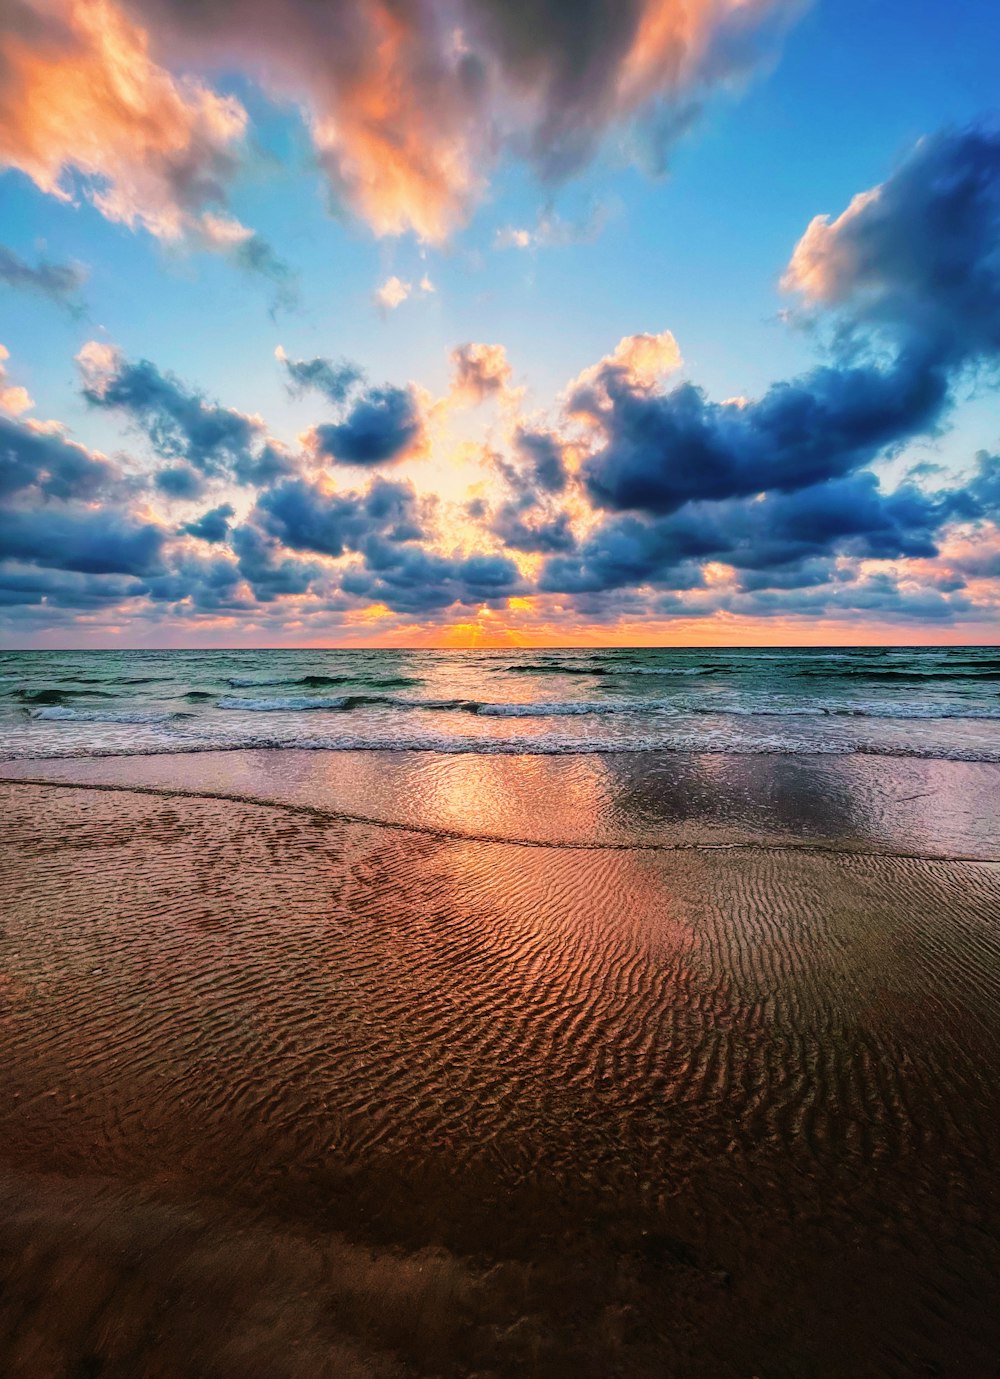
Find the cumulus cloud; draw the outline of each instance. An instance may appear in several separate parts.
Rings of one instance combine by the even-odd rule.
[[[0,501],[17,493],[36,502],[49,498],[91,500],[109,494],[122,479],[121,471],[103,456],[67,438],[60,429],[31,420],[18,421],[0,416]]]
[[[807,303],[834,310],[848,329],[875,328],[897,346],[920,351],[950,365],[997,358],[1000,346],[1000,127],[983,125],[944,132],[922,139],[892,175],[875,189],[858,194],[838,217],[816,216],[797,245],[782,282],[787,290],[799,293]]]
[[[436,289],[429,276],[424,274],[415,287],[411,282],[402,280],[398,275],[392,275],[376,289],[374,296],[375,302],[383,312],[393,311],[405,301],[415,296],[424,296],[434,293]]]
[[[0,412],[5,412],[10,415],[16,416],[32,408],[34,404],[26,388],[20,385],[8,383],[5,362],[10,356],[6,346],[0,345]]]
[[[413,388],[386,386],[368,388],[357,395],[341,421],[316,425],[308,435],[307,442],[318,459],[349,465],[368,466],[396,462],[419,454],[425,441],[425,422]]]
[[[319,393],[333,416],[309,430],[297,459],[272,440],[262,420],[217,404],[145,360],[132,363],[111,347],[91,341],[80,354],[85,394],[94,406],[116,409],[149,439],[162,462],[147,481],[75,443],[55,424],[4,419],[0,426],[0,600],[9,606],[99,606],[101,597],[168,607],[184,617],[271,606],[273,618],[376,604],[402,617],[435,621],[453,607],[499,607],[528,595],[572,618],[845,617],[946,622],[995,614],[1000,563],[1000,456],[984,450],[958,478],[917,465],[894,487],[872,467],[916,438],[940,433],[966,369],[997,361],[995,207],[1000,175],[991,137],[980,130],[926,140],[877,191],[802,238],[786,283],[835,326],[834,347],[819,366],[754,396],[715,401],[693,383],[670,380],[682,357],[671,332],[630,335],[569,385],[559,415],[526,414],[502,346],[468,342],[453,351],[450,390],[435,403],[413,385],[372,387],[352,363],[277,354],[291,391]],[[503,401],[486,446],[460,440],[456,455],[476,451],[475,483],[456,496],[432,491],[452,462],[442,417],[492,397]],[[423,467],[415,485],[369,474],[344,491],[336,465],[372,468],[429,451],[428,426],[445,465]],[[206,491],[235,480],[255,489],[244,517]],[[138,504],[204,501],[205,509],[179,525]]]
[[[375,291],[375,299],[378,305],[386,310],[394,310],[411,295],[412,287],[410,283],[402,281],[398,276],[392,275]]]
[[[609,394],[609,385],[618,389],[649,390],[657,386],[666,375],[679,369],[683,362],[680,350],[671,331],[667,330],[657,334],[641,333],[623,337],[612,352],[581,372],[568,389],[568,412],[594,416],[612,405],[613,400]]]
[[[158,567],[165,534],[163,529],[154,523],[137,521],[128,514],[110,510],[38,508],[29,510],[0,507],[0,552],[3,556],[67,570],[95,574],[142,574]]]
[[[44,297],[73,311],[79,310],[78,294],[86,278],[86,271],[78,264],[57,264],[41,260],[33,266],[7,246],[0,245],[0,282],[12,288]]]
[[[458,398],[477,404],[492,396],[504,395],[510,386],[512,371],[504,346],[498,344],[466,343],[455,348],[451,353],[453,394]]]
[[[195,520],[185,525],[182,529],[185,533],[212,544],[225,541],[230,531],[230,521],[236,513],[230,504],[223,504],[203,513]]]
[[[376,478],[366,493],[335,492],[322,483],[298,479],[286,481],[260,496],[253,518],[263,530],[292,549],[312,552],[336,558],[348,551],[361,551],[369,539],[376,536],[391,542],[414,541],[423,535],[416,495],[411,487]]]
[[[528,159],[544,179],[567,176],[589,160],[611,129],[628,127],[640,116],[649,144],[670,142],[713,90],[734,85],[773,44],[781,25],[799,8],[789,0],[695,0],[680,7],[671,0],[599,0],[582,8],[551,0],[528,7],[489,0],[455,0],[447,5],[429,5],[419,0],[335,0],[323,6],[299,0],[276,7],[263,0],[208,0],[194,7],[183,0],[130,0],[129,8],[182,58],[211,56],[220,67],[266,68],[269,85],[306,106],[315,145],[337,203],[345,204],[381,235],[411,230],[426,240],[439,241],[463,221],[486,188],[490,169],[505,148]]]
[[[947,401],[947,381],[939,370],[905,358],[894,369],[822,367],[796,381],[774,385],[760,400],[743,405],[710,402],[701,389],[686,383],[667,393],[634,386],[624,373],[609,367],[598,372],[594,385],[603,400],[597,405],[578,392],[574,407],[588,414],[601,430],[606,443],[586,460],[581,470],[590,497],[600,507],[668,513],[691,501],[748,495],[770,489],[792,490],[856,470],[873,459],[886,447],[928,430],[939,418]]]
[[[294,459],[269,437],[260,418],[212,403],[148,361],[129,362],[117,348],[93,340],[84,345],[77,357],[83,381],[83,394],[92,406],[119,411],[147,435],[158,456],[187,465],[187,470],[175,463],[161,477],[161,486],[180,497],[185,486],[192,494],[197,484],[188,469],[209,477],[228,476],[241,483],[262,483],[294,470]]]
[[[439,611],[457,604],[480,606],[500,603],[529,589],[514,563],[508,556],[479,554],[461,557],[449,557],[415,546],[372,541],[368,545],[364,566],[345,574],[340,585],[348,593],[383,604],[394,611],[418,615]]]

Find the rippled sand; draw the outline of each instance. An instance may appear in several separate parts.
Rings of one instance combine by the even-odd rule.
[[[1000,1226],[995,1166],[1000,1145],[1000,867],[994,862],[777,845],[590,848],[497,841],[342,820],[316,807],[0,782],[0,1060],[0,1373],[7,1379],[311,1379],[315,1376],[747,1376],[986,1376],[998,1373]]]

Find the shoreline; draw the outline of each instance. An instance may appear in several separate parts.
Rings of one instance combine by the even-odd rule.
[[[319,823],[343,823],[397,831],[407,834],[457,841],[565,851],[594,852],[644,852],[665,854],[691,852],[792,852],[821,855],[911,861],[971,863],[1000,866],[1000,857],[965,853],[911,852],[887,849],[867,850],[854,846],[786,839],[781,841],[739,840],[724,842],[628,842],[557,840],[471,832],[348,813],[343,810],[215,791],[122,783],[100,783],[27,776],[7,777],[0,775],[0,784],[151,796],[165,799],[212,800],[238,805],[267,807],[302,815]]]
[[[142,790],[283,806],[350,821],[401,827],[413,832],[474,840],[610,850],[634,848],[666,852],[693,847],[789,847],[890,855],[994,861],[1000,859],[1000,763],[901,758],[661,752],[538,756],[432,753],[401,748],[390,751],[321,752],[286,748],[79,758],[38,758],[0,763],[0,780]]]

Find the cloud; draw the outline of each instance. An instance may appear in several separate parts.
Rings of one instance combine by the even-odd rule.
[[[366,493],[339,493],[331,491],[321,483],[298,479],[286,481],[260,496],[253,518],[263,530],[289,547],[337,558],[349,551],[360,551],[369,539],[376,536],[391,542],[415,541],[423,535],[416,496],[412,487],[376,478]]]
[[[376,291],[374,295],[375,300],[380,309],[387,312],[395,309],[405,301],[415,296],[425,296],[433,293],[437,290],[428,275],[424,274],[414,288],[412,282],[404,281],[395,275],[390,276]]]
[[[39,564],[47,567],[93,574],[143,574],[159,567],[165,532],[156,524],[136,520],[126,513],[111,510],[47,508],[35,509],[0,508],[0,556]]]
[[[299,596],[308,593],[314,582],[322,577],[322,567],[317,564],[283,556],[278,542],[254,525],[245,524],[234,529],[231,534],[231,546],[237,557],[240,576],[246,580],[257,600],[268,603],[280,597]]]
[[[392,310],[408,299],[412,291],[412,284],[402,281],[398,276],[392,275],[375,291],[375,299],[379,306],[386,310]]]
[[[786,289],[800,294],[808,304],[832,310],[849,333],[864,328],[880,332],[896,347],[920,351],[951,367],[995,358],[1000,349],[1000,127],[979,125],[956,131],[944,131],[921,140],[891,176],[874,189],[857,195],[838,217],[816,216],[799,242],[782,281]]]
[[[32,266],[10,248],[0,244],[0,281],[12,288],[44,297],[73,311],[79,311],[78,294],[87,277],[86,270],[78,264],[54,264],[41,259],[36,266]]]
[[[247,121],[246,112],[235,97],[220,96],[194,78],[175,78],[151,59],[147,34],[110,0],[7,0],[0,23],[0,164],[23,172],[44,192],[70,202],[79,189],[108,220],[143,228],[164,241],[178,242],[190,234],[212,242],[222,221],[206,218],[206,213],[225,204],[226,186],[234,175]]]
[[[25,387],[6,383],[7,373],[5,362],[10,356],[9,352],[5,346],[0,345],[0,412],[5,412],[10,415],[17,416],[33,407],[34,403]]]
[[[147,435],[157,454],[171,461],[183,461],[207,477],[228,476],[241,483],[264,483],[294,469],[294,460],[268,435],[261,419],[210,402],[148,361],[129,362],[116,348],[93,340],[84,345],[76,358],[82,374],[84,396],[93,406],[122,412]],[[184,486],[183,471],[173,464],[166,480],[166,491]]]
[[[275,356],[284,367],[289,379],[289,391],[297,396],[310,389],[318,391],[337,405],[344,403],[352,389],[364,379],[362,370],[347,361],[334,362],[326,358],[316,357],[306,360],[296,360],[289,357],[280,345],[276,348]]]
[[[508,225],[497,229],[494,239],[494,248],[523,250],[593,243],[600,235],[611,217],[611,208],[606,202],[596,202],[582,217],[566,221],[552,206],[548,207],[540,214],[534,227],[528,228]]]
[[[432,552],[418,546],[404,546],[372,541],[367,546],[365,565],[344,575],[340,585],[346,593],[380,603],[397,612],[420,614],[443,610],[456,604],[475,605],[503,603],[508,597],[528,591],[512,559],[506,556],[478,554],[464,557],[450,557]]]
[[[230,531],[230,519],[235,515],[233,507],[227,503],[205,512],[182,528],[183,532],[209,543],[219,543],[225,541]]]
[[[271,285],[272,291],[271,315],[275,315],[279,309],[292,310],[299,304],[297,276],[289,264],[279,257],[269,242],[260,235],[242,226],[238,226],[240,233],[230,238],[225,245],[209,240],[208,247],[226,247],[231,263],[245,272],[258,277]],[[203,222],[210,217],[206,213],[202,218]]]
[[[205,475],[190,465],[181,463],[166,466],[158,470],[154,476],[154,486],[167,497],[182,500],[190,500],[200,497],[206,489]]]
[[[424,420],[413,389],[394,386],[370,388],[358,394],[342,422],[317,424],[308,435],[307,442],[317,457],[338,463],[365,466],[396,462],[418,454],[425,441]]]
[[[668,585],[693,562],[722,561],[736,569],[773,572],[838,555],[867,560],[928,559],[938,555],[938,533],[959,513],[972,511],[965,489],[946,489],[930,494],[910,483],[886,494],[875,475],[867,470],[784,492],[772,492],[750,498],[694,502],[660,518],[628,513],[609,517],[595,527],[574,555],[550,559],[540,577],[540,587],[546,591],[591,592],[647,585]]]
[[[760,400],[743,405],[710,402],[700,388],[685,383],[666,394],[635,386],[625,373],[609,367],[597,372],[594,386],[605,401],[598,403],[578,391],[573,406],[590,417],[603,433],[605,444],[585,461],[581,471],[589,496],[600,507],[666,514],[691,501],[745,496],[771,489],[790,491],[850,472],[872,461],[884,448],[930,429],[941,416],[948,398],[947,381],[939,370],[905,358],[891,369],[822,367],[798,380],[774,385]]]
[[[450,356],[452,367],[452,386],[454,394],[474,404],[480,403],[489,397],[503,395],[509,388],[512,376],[512,370],[504,347],[499,344],[465,343],[453,349]]]
[[[336,204],[347,206],[381,235],[412,231],[425,240],[440,241],[465,220],[486,189],[492,168],[505,149],[528,160],[544,180],[566,177],[590,160],[612,130],[629,130],[638,120],[656,162],[712,91],[734,87],[775,44],[779,32],[799,6],[786,0],[695,0],[680,6],[672,0],[595,0],[584,8],[550,0],[528,6],[476,0],[431,5],[415,0],[334,0],[323,6],[295,0],[276,8],[266,0],[133,0],[130,6],[181,59],[213,60],[220,68],[266,69],[269,86],[303,105]],[[638,155],[643,138],[630,140]]]
[[[60,430],[38,422],[18,421],[0,416],[0,501],[17,494],[36,502],[48,499],[75,499],[89,501],[109,494],[122,481],[121,471],[106,458],[68,439]]]
[[[575,548],[576,540],[572,530],[569,514],[563,510],[538,521],[536,507],[530,498],[502,503],[490,521],[490,529],[508,548],[527,553],[548,554],[571,551]],[[535,520],[527,520],[527,515],[535,516]]]
[[[531,430],[520,427],[515,431],[515,448],[528,467],[528,477],[536,487],[550,494],[559,494],[565,490],[568,478],[565,462],[565,445],[558,437],[550,432]]]
[[[594,415],[613,404],[608,391],[609,385],[636,390],[651,390],[668,374],[680,368],[682,364],[681,352],[671,331],[666,330],[658,334],[640,333],[623,337],[612,352],[593,365],[583,370],[569,387],[568,411]]]

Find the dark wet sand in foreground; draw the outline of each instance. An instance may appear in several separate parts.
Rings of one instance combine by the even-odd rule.
[[[412,764],[412,789],[392,816],[385,781],[404,799],[408,753],[392,759],[257,754],[19,767],[63,783],[0,782],[0,1375],[12,1379],[344,1379],[354,1376],[571,1376],[575,1379],[817,1379],[1000,1375],[1000,1192],[1000,865],[993,861],[1000,768],[940,763],[730,764],[686,762]],[[339,818],[337,811],[394,817],[390,825]],[[266,803],[196,793],[268,795]],[[966,846],[952,835],[966,810]]]

